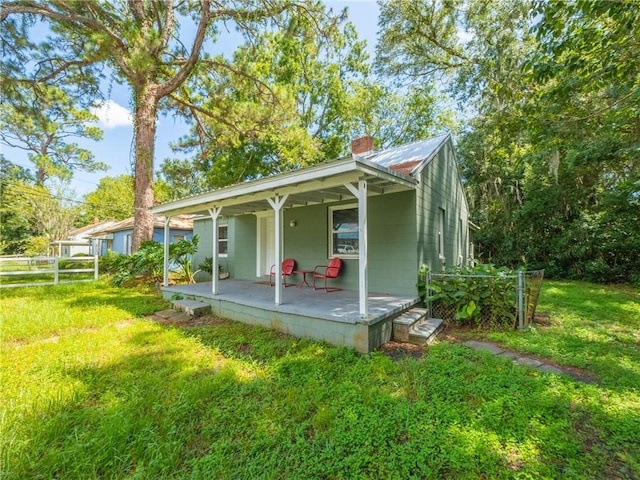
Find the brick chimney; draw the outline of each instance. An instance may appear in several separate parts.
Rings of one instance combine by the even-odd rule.
[[[374,141],[373,137],[369,135],[366,135],[355,139],[351,143],[351,150],[353,155],[358,155],[374,151]]]

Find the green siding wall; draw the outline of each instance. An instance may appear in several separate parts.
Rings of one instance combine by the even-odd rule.
[[[208,257],[212,257],[212,225],[213,221],[210,219],[198,219],[194,220],[194,226],[193,233],[198,235],[199,239],[199,245],[198,250],[194,256],[194,264],[196,268]],[[228,235],[231,239],[234,219],[226,217],[219,218],[219,225],[228,225]],[[219,260],[221,265],[225,271],[229,271],[230,262],[228,257],[220,257]],[[209,281],[211,277],[207,272],[199,272],[196,276],[196,280],[201,281]],[[228,251],[231,247],[231,240],[229,240]],[[229,250],[228,256],[232,255]]]
[[[198,250],[194,256],[193,262],[196,270],[206,257],[211,257],[212,253],[212,219],[204,219],[202,220],[194,220],[193,225],[193,233],[199,237],[199,243]],[[210,275],[205,272],[199,272],[196,276],[196,280],[201,281],[210,280]]]
[[[241,215],[233,218],[233,229],[230,225],[229,238],[229,267],[232,278],[240,280],[256,280],[257,245],[256,241],[257,231],[257,223],[255,215]]]
[[[416,201],[417,205],[416,215],[417,229],[417,251],[418,265],[424,263],[428,264],[431,271],[440,271],[442,268],[467,263],[468,225],[468,209],[463,188],[459,179],[455,157],[451,143],[447,142],[440,151],[422,171],[420,175]],[[444,246],[445,264],[441,262],[438,256],[439,209],[443,209],[445,213]],[[461,249],[462,261],[458,258]],[[462,222],[462,231],[459,230]]]
[[[369,290],[376,293],[407,294],[415,294],[415,286],[417,258],[415,248],[415,200],[414,191],[368,197],[368,222],[369,258],[368,264],[369,280]],[[316,265],[326,265],[328,259],[329,219],[329,207],[344,204],[356,204],[355,200],[343,202],[296,208],[284,212],[284,258],[289,257],[295,258],[300,269],[311,269]],[[358,290],[358,259],[344,259],[344,267],[339,278],[331,282],[331,285],[346,289]],[[296,227],[289,227],[290,221],[296,219]]]
[[[417,294],[415,285],[416,281],[416,269],[417,259],[415,247],[416,230],[415,215],[415,191],[409,191],[400,193],[369,197],[369,260],[368,264],[369,278],[369,291],[374,292],[396,294]]]

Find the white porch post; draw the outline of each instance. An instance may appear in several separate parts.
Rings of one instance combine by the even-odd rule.
[[[274,258],[276,275],[275,276],[275,304],[279,306],[282,302],[282,273],[281,269],[283,249],[282,246],[282,207],[288,197],[288,194],[283,196],[277,195],[273,198],[269,198],[267,199],[274,211],[275,217],[275,253]]]
[[[166,215],[164,226],[163,249],[164,256],[163,265],[163,284],[166,288],[169,284],[169,236],[170,230],[169,225],[171,217]]]
[[[217,295],[219,292],[219,276],[218,272],[219,268],[219,261],[218,257],[219,251],[219,238],[218,219],[221,211],[221,207],[214,207],[208,210],[212,220],[213,225],[212,230],[212,239],[213,243],[212,250],[212,294]]]
[[[344,185],[358,200],[358,217],[359,225],[358,229],[359,247],[359,312],[361,318],[367,318],[368,314],[368,271],[367,267],[368,263],[368,245],[367,206],[368,202],[367,191],[367,184],[366,180],[359,180],[357,189],[354,185],[348,183]]]

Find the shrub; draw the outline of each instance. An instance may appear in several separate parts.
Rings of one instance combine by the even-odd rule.
[[[199,243],[199,237],[195,234],[191,240],[182,240],[169,246],[169,256],[171,261],[177,264],[179,273],[184,281],[188,283],[195,283],[195,276],[200,270],[194,270],[192,257],[197,251]]]
[[[121,286],[128,280],[138,277],[148,278],[155,282],[161,281],[163,275],[164,251],[162,244],[154,241],[144,241],[136,252],[128,256],[118,255],[113,257],[105,262],[113,271],[114,275],[113,280],[114,285]],[[177,271],[181,279],[189,283],[195,283],[194,276],[198,271],[193,269],[192,255],[197,251],[199,237],[195,234],[192,240],[181,240],[169,246],[169,261],[177,266]]]
[[[490,264],[480,264],[473,267],[467,267],[452,269],[446,272],[449,276],[431,276],[429,285],[423,278],[425,300],[431,302],[432,311],[437,312],[444,320],[461,325],[494,328],[512,328],[515,324],[517,316],[517,273],[504,267],[498,268]]]
[[[102,274],[115,274],[120,267],[120,266],[124,261],[125,256],[113,251],[109,251],[106,255],[99,257],[99,272]]]
[[[122,256],[116,263],[116,270],[113,279],[113,283],[117,286],[122,286],[124,282],[139,276],[149,278],[153,281],[160,281],[163,271],[163,260],[164,256],[162,244],[154,241],[144,241],[136,252],[128,256]]]

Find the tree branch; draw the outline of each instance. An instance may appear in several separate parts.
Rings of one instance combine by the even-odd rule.
[[[177,73],[167,82],[159,86],[156,95],[156,99],[160,99],[173,93],[176,89],[182,85],[193,69],[199,58],[206,33],[210,21],[212,17],[210,10],[210,0],[203,0],[201,4],[201,15],[190,54],[187,60]]]

